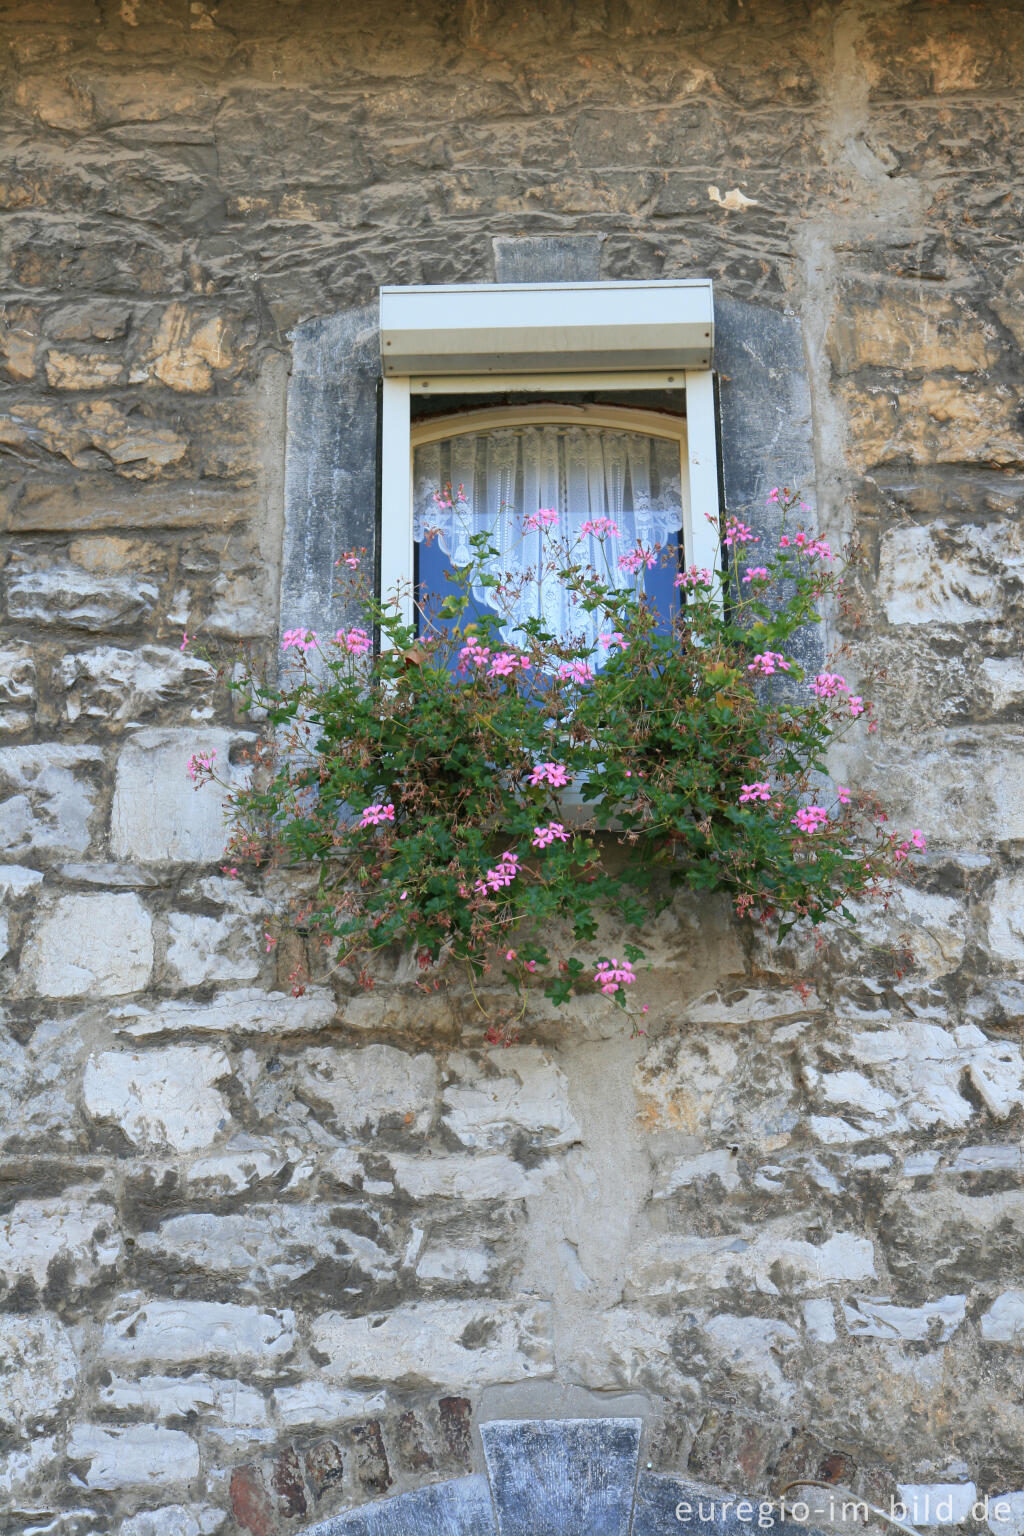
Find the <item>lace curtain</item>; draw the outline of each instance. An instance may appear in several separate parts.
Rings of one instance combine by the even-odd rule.
[[[414,456],[414,538],[420,543],[428,531],[435,530],[442,550],[456,568],[470,561],[470,536],[486,529],[499,553],[493,564],[495,573],[507,572],[515,578],[531,573],[503,635],[512,644],[525,617],[540,617],[553,632],[581,637],[590,652],[596,650],[600,619],[574,607],[554,577],[543,577],[543,534],[522,532],[523,517],[541,508],[556,508],[561,515],[551,534],[577,540],[583,522],[605,516],[615,522],[622,536],[604,546],[592,534],[582,537],[582,552],[596,571],[619,587],[634,579],[619,570],[616,558],[640,541],[646,546],[677,544],[682,523],[679,442],[599,427],[545,425],[496,429],[417,446]],[[436,506],[432,495],[448,482],[464,489],[466,504],[445,512]],[[478,600],[487,603],[486,589],[473,589]]]

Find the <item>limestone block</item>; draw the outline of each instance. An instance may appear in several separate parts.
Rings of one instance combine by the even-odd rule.
[[[737,1171],[736,1156],[727,1149],[718,1149],[673,1162],[663,1172],[652,1193],[654,1199],[670,1198],[681,1189],[715,1180],[728,1192],[738,1188],[742,1182]]]
[[[156,582],[132,573],[110,574],[88,571],[68,561],[50,560],[41,570],[24,561],[10,567],[6,583],[8,608],[11,618],[22,623],[57,625],[94,632],[105,632],[132,628],[150,615],[160,595]]]
[[[36,448],[45,454],[64,459],[78,469],[91,469],[98,453],[110,461],[116,473],[134,480],[149,480],[159,475],[165,468],[180,461],[188,450],[188,440],[171,429],[154,426],[141,414],[126,415],[117,405],[105,399],[68,404],[22,403],[9,414],[0,416],[0,441],[17,450]]]
[[[149,324],[139,342],[132,367],[131,382],[138,383],[153,379],[175,390],[190,393],[203,393],[210,389],[217,374],[229,376],[239,370],[236,329],[225,315],[196,309],[176,301],[162,311],[155,323]]]
[[[75,1394],[79,1376],[78,1360],[68,1332],[57,1319],[44,1315],[1,1314],[0,1319],[0,1430],[24,1438],[61,1414]]]
[[[572,1145],[583,1137],[569,1104],[567,1079],[558,1067],[538,1048],[523,1046],[511,1059],[501,1051],[487,1053],[492,1066],[506,1069],[506,1076],[478,1076],[468,1081],[457,1081],[445,1089],[443,1123],[462,1145],[469,1148],[496,1149],[525,1137],[531,1146],[555,1149]]]
[[[0,1218],[0,1272],[8,1278],[27,1275],[41,1291],[46,1285],[53,1265],[66,1284],[79,1287],[109,1276],[122,1257],[123,1247],[116,1210],[87,1187],[76,1187],[52,1198],[19,1201]]]
[[[0,1026],[0,1139],[11,1151],[16,1146],[20,1151],[33,1146],[42,1151],[69,1150],[82,1142],[82,1121],[76,1101],[82,1050],[79,1020],[43,1021],[24,1045],[9,1031]]]
[[[1024,436],[1017,421],[1017,394],[1004,384],[934,377],[917,382],[905,380],[896,391],[872,385],[845,389],[851,444],[851,455],[859,466],[874,467],[902,460],[920,464],[976,464],[1009,467],[1024,462]]]
[[[805,1327],[809,1336],[815,1343],[828,1344],[834,1343],[836,1339],[835,1316],[832,1302],[825,1298],[815,1298],[803,1303],[802,1311]]]
[[[469,1201],[523,1199],[553,1173],[555,1165],[549,1162],[529,1171],[507,1155],[494,1153],[480,1155],[454,1154],[443,1156],[415,1156],[392,1153],[389,1158],[396,1186],[415,1200],[437,1198]]]
[[[9,1495],[12,1501],[37,1494],[40,1484],[55,1468],[62,1454],[58,1449],[55,1436],[47,1436],[33,1441],[25,1447],[14,1450],[0,1456],[0,1494]]]
[[[349,1391],[329,1385],[317,1378],[292,1387],[276,1388],[273,1395],[275,1411],[280,1422],[288,1428],[303,1425],[325,1425],[346,1420],[370,1418],[383,1413],[387,1406],[384,1394]]]
[[[469,1247],[458,1247],[450,1245],[437,1245],[426,1249],[416,1265],[416,1275],[421,1281],[460,1285],[482,1285],[488,1281],[495,1266],[495,1257],[492,1250],[484,1245]]]
[[[150,981],[153,965],[152,922],[148,911],[133,892],[65,895],[42,912],[30,931],[22,955],[22,986],[28,991],[55,998],[120,996],[143,989]]]
[[[996,960],[1015,967],[1024,966],[1024,875],[1010,875],[997,880],[992,889],[988,903],[987,950]]]
[[[1010,1289],[998,1296],[990,1308],[981,1316],[980,1323],[981,1338],[989,1343],[1011,1343],[1019,1347],[1024,1347],[1024,1291]]]
[[[256,979],[260,972],[261,958],[258,926],[229,914],[215,917],[185,912],[171,912],[167,919],[168,942],[166,964],[169,978],[174,984],[185,987],[200,986],[208,982],[225,982]]]
[[[50,346],[43,358],[47,382],[51,388],[74,390],[91,390],[104,389],[121,380],[125,367],[119,358],[104,352],[73,353]]]
[[[336,1224],[329,1209],[304,1203],[299,1205],[250,1206],[246,1211],[221,1215],[208,1212],[189,1212],[169,1218],[153,1231],[142,1233],[136,1241],[141,1251],[158,1255],[177,1265],[190,1266],[201,1272],[232,1274],[269,1285],[296,1279],[324,1263],[339,1265],[368,1281],[391,1278],[398,1260],[368,1236]]]
[[[703,1331],[711,1346],[734,1374],[762,1387],[782,1405],[792,1400],[793,1390],[785,1381],[778,1362],[799,1345],[799,1337],[794,1329],[782,1320],[725,1313],[712,1317],[703,1326]]]
[[[946,293],[930,293],[922,288],[910,292],[904,286],[844,283],[840,289],[829,335],[829,352],[836,371],[842,375],[864,368],[881,368],[912,372],[950,369],[960,373],[982,371],[999,360],[999,346],[985,334],[981,321]]]
[[[261,1426],[267,1422],[267,1406],[263,1394],[240,1381],[200,1374],[185,1377],[154,1375],[131,1380],[112,1373],[109,1381],[99,1389],[98,1401],[118,1415],[138,1413],[161,1420],[194,1417],[240,1427]]]
[[[279,1035],[315,1033],[333,1022],[337,1014],[337,1002],[330,988],[310,986],[300,998],[279,992],[264,992],[254,988],[238,988],[224,993],[209,1003],[175,1001],[163,1003],[152,1009],[133,1004],[112,1011],[111,1017],[118,1020],[118,1031],[135,1039],[163,1033],[208,1032],[218,1036],[260,1034]]]
[[[54,685],[63,695],[63,713],[70,722],[83,718],[119,723],[139,720],[169,706],[187,707],[193,710],[208,705],[215,670],[210,663],[172,648],[150,645],[131,651],[110,646],[65,654],[54,673]]]
[[[215,1508],[211,1505],[189,1505],[173,1504],[135,1514],[121,1523],[116,1536],[210,1536],[220,1528],[226,1517],[226,1512]]]
[[[213,1085],[232,1071],[228,1058],[219,1047],[181,1045],[140,1053],[128,1050],[104,1052],[88,1060],[83,1085],[85,1108],[94,1119],[119,1125],[129,1140],[139,1146],[166,1146],[181,1153],[209,1146],[231,1119],[225,1099]]]
[[[64,856],[86,853],[90,844],[89,821],[96,802],[96,789],[82,774],[102,763],[104,754],[95,747],[43,743],[0,749],[0,852],[16,855],[46,850]]]
[[[1024,661],[1017,657],[1003,658],[986,657],[981,663],[979,670],[983,683],[989,693],[993,710],[1016,709],[1024,703]]]
[[[768,1228],[747,1237],[725,1235],[720,1237],[678,1236],[659,1237],[643,1245],[629,1258],[625,1292],[626,1296],[669,1295],[688,1290],[753,1289],[765,1295],[802,1294],[832,1285],[865,1279],[875,1274],[874,1249],[869,1239],[840,1231],[819,1245]]]
[[[186,1483],[198,1476],[200,1463],[198,1445],[182,1431],[162,1429],[153,1425],[137,1425],[121,1428],[86,1423],[74,1425],[68,1440],[67,1453],[69,1460],[89,1462],[84,1480],[87,1487],[107,1490],[128,1487],[145,1487]]]
[[[103,1353],[111,1360],[181,1364],[198,1364],[223,1357],[232,1362],[247,1360],[256,1363],[280,1359],[291,1352],[296,1342],[294,1313],[289,1310],[261,1310],[257,1307],[232,1303],[160,1299],[146,1300],[135,1295],[123,1296],[103,1328]]]
[[[950,1295],[917,1307],[898,1306],[881,1299],[859,1297],[851,1303],[843,1302],[843,1312],[848,1332],[853,1336],[946,1343],[964,1320],[967,1298],[963,1295]]]
[[[191,755],[215,753],[214,768],[229,784],[242,782],[243,774],[230,766],[229,755],[233,747],[251,741],[253,737],[211,728],[198,730],[145,728],[134,734],[119,754],[111,817],[111,844],[115,857],[150,862],[180,861],[212,862],[222,857],[227,833],[225,822],[225,792],[213,784],[196,790],[188,775],[187,764]]]
[[[267,1138],[259,1138],[243,1134],[234,1137],[226,1146],[192,1162],[187,1171],[188,1188],[197,1194],[222,1195],[240,1192],[262,1182],[274,1179],[293,1161],[299,1163],[302,1156],[297,1148],[283,1147]]]
[[[967,729],[930,732],[914,729],[911,743],[905,738],[870,738],[865,750],[844,765],[842,747],[836,752],[832,771],[845,783],[864,784],[883,790],[891,825],[906,828],[920,826],[933,843],[940,838],[942,847],[976,851],[997,842],[1024,837],[1024,751],[1017,732]]]
[[[704,1038],[690,1037],[683,1041],[669,1038],[654,1044],[637,1066],[634,1079],[640,1123],[648,1130],[680,1130],[693,1133],[707,1121],[720,1095],[739,1066],[739,1054],[734,1044],[720,1034],[707,1031]]]
[[[311,1331],[312,1346],[325,1357],[324,1374],[350,1385],[392,1385],[410,1389],[445,1385],[461,1390],[552,1375],[554,1368],[551,1341],[550,1304],[526,1299],[520,1302],[463,1302],[409,1303],[388,1314],[350,1318],[331,1312],[316,1318]]]
[[[19,645],[2,645],[0,649],[0,733],[8,734],[26,730],[33,721],[37,701],[36,668],[31,648]]]
[[[365,1129],[377,1130],[386,1125],[400,1127],[416,1135],[426,1134],[432,1121],[437,1087],[437,1069],[432,1057],[424,1053],[412,1055],[382,1043],[352,1050],[327,1047],[306,1050],[298,1059],[297,1089],[315,1105],[324,1105],[339,1129],[354,1133]]]
[[[886,532],[880,544],[878,595],[890,623],[900,625],[946,624],[959,626],[999,619],[1006,604],[1001,584],[1015,581],[1024,567],[1024,541],[1013,525],[1001,521],[990,525],[901,525]]]

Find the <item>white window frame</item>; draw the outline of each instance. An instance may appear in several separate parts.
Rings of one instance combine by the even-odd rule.
[[[682,459],[685,562],[717,570],[720,564],[718,461],[712,364],[714,331],[711,283],[707,279],[642,283],[483,285],[381,288],[382,422],[380,577],[383,598],[401,592],[403,619],[414,622],[413,449],[421,428],[414,429],[411,413],[413,395],[484,396],[517,392],[552,395],[554,404],[559,394],[637,390],[637,411],[643,411],[641,391],[678,391],[686,412]],[[679,436],[679,424],[665,435]]]

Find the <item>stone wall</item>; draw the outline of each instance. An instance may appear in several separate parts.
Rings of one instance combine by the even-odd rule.
[[[3,629],[0,645],[0,946],[6,994],[0,1067],[0,1504],[8,1530],[127,1536],[296,1533],[331,1511],[481,1466],[477,1426],[484,1418],[615,1413],[645,1418],[644,1462],[754,1493],[817,1476],[885,1501],[898,1484],[972,1483],[991,1495],[1021,1488],[1024,1216],[1022,582],[1020,89],[1024,26],[1019,6],[914,0],[550,0],[422,0],[407,6],[318,0],[21,0],[2,14],[0,412]],[[310,424],[286,404],[293,332],[328,323],[358,346],[380,282],[491,280],[497,241],[544,234],[598,236],[605,277],[712,275],[731,349],[721,382],[727,489],[735,509],[792,470],[809,399],[816,501],[827,536],[860,540],[868,561],[845,632],[847,674],[881,663],[880,733],[841,767],[844,781],[876,786],[932,843],[921,881],[852,936],[775,948],[710,904],[679,905],[651,935],[650,1033],[632,1042],[596,1003],[556,1018],[539,1008],[517,1049],[489,1050],[464,998],[423,996],[395,977],[368,995],[320,986],[289,996],[296,945],[264,948],[265,893],[224,874],[218,804],[192,792],[183,764],[195,750],[235,763],[256,726],[234,715],[215,673],[244,644],[272,649],[280,614],[286,447]],[[364,468],[367,376],[337,392],[339,462],[356,439]],[[338,475],[338,517],[369,518],[372,484]],[[794,411],[748,410],[753,369]],[[755,337],[786,334],[775,368]]]

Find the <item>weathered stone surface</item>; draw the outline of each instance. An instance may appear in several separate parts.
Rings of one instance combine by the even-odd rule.
[[[429,1533],[439,1533],[443,1536],[495,1536],[496,1530],[489,1488],[485,1479],[479,1476],[471,1476],[459,1480],[440,1483],[356,1509],[310,1528],[305,1536],[425,1536]]]
[[[225,793],[213,784],[197,790],[188,776],[187,765],[192,754],[214,754],[213,763],[217,774],[231,784],[241,777],[228,761],[232,748],[252,738],[207,727],[200,729],[145,729],[137,732],[123,748],[118,759],[111,819],[111,844],[116,857],[152,862],[171,860],[211,862],[223,856],[227,832],[224,813]]]
[[[392,1153],[389,1158],[396,1186],[414,1199],[439,1198],[473,1201],[500,1199],[515,1200],[524,1198],[554,1169],[548,1164],[530,1171],[508,1156],[498,1153],[472,1156],[455,1154],[441,1157],[414,1156]]]
[[[171,1046],[143,1054],[128,1049],[101,1053],[88,1061],[83,1082],[84,1105],[95,1121],[116,1123],[130,1140],[140,1146],[165,1146],[182,1153],[209,1146],[231,1121],[226,1101],[214,1084],[231,1073],[231,1064],[223,1051],[214,1046]]]
[[[1001,1294],[980,1318],[981,1339],[989,1343],[1012,1343],[1020,1347],[1024,1346],[1024,1291],[1010,1290]]]
[[[281,1423],[289,1427],[324,1424],[361,1419],[383,1413],[386,1408],[386,1399],[382,1393],[365,1393],[344,1390],[319,1380],[312,1380],[299,1386],[277,1388],[274,1392],[274,1409]]]
[[[916,373],[950,369],[961,373],[986,370],[999,360],[1000,350],[968,305],[945,293],[931,293],[919,287],[909,291],[903,285],[848,283],[839,292],[828,346],[835,369],[843,375],[864,368],[883,368]]]
[[[41,1429],[66,1410],[77,1389],[79,1374],[78,1360],[68,1333],[56,1319],[48,1316],[22,1316],[2,1314],[0,1318],[0,1429],[23,1438]]]
[[[323,1105],[339,1128],[351,1132],[391,1125],[422,1136],[429,1128],[433,1116],[437,1077],[436,1065],[428,1054],[411,1055],[387,1045],[376,1045],[345,1051],[329,1048],[306,1050],[299,1059],[297,1081],[299,1091],[316,1106]]]
[[[51,1435],[34,1440],[26,1447],[13,1450],[0,1457],[0,1492],[10,1495],[12,1502],[39,1497],[41,1483],[48,1482],[62,1454],[58,1447],[56,1438]]]
[[[525,1137],[533,1147],[562,1148],[580,1139],[580,1129],[569,1106],[565,1074],[548,1058],[536,1048],[524,1047],[512,1060],[498,1052],[488,1053],[490,1065],[506,1069],[506,1075],[486,1075],[472,1070],[468,1081],[457,1081],[444,1090],[444,1124],[464,1147],[496,1149]]]
[[[149,981],[154,966],[151,916],[137,896],[127,893],[64,896],[44,910],[31,929],[22,955],[22,977],[24,989],[47,997],[118,996],[141,990]]]
[[[141,720],[168,706],[188,707],[192,711],[208,705],[211,690],[208,686],[216,673],[211,664],[179,650],[147,645],[135,652],[104,645],[90,650],[67,653],[55,670],[54,681],[63,694],[63,712],[70,723],[81,718],[121,723]]]
[[[979,624],[1001,618],[1010,595],[1005,586],[1015,583],[1024,567],[1024,543],[1014,526],[1001,521],[985,525],[933,523],[927,526],[912,525],[889,530],[880,545],[878,594],[890,624]]]
[[[278,1359],[289,1354],[295,1346],[295,1318],[290,1310],[261,1311],[258,1307],[229,1303],[198,1301],[150,1300],[130,1295],[122,1297],[103,1329],[103,1352],[109,1360],[182,1364],[197,1364],[223,1357],[228,1360],[258,1363]]]
[[[642,1425],[639,1419],[608,1418],[603,1420],[494,1422],[480,1427],[501,1536],[530,1536],[534,1533],[563,1533],[567,1536],[626,1536],[630,1525]]]
[[[45,849],[64,856],[85,853],[90,845],[90,819],[97,800],[94,784],[83,775],[103,762],[103,754],[97,747],[45,743],[0,749],[0,849],[6,854],[23,854]]]
[[[141,1512],[122,1523],[117,1536],[210,1536],[221,1527],[225,1516],[224,1512],[209,1504],[184,1506],[180,1503]]]
[[[899,1497],[907,1512],[906,1519],[914,1524],[927,1527],[960,1525],[971,1519],[971,1510],[977,1498],[977,1489],[975,1483],[950,1483],[902,1484],[898,1485]]]
[[[0,646],[0,733],[15,733],[27,730],[33,722],[37,699],[35,662],[28,646]]]
[[[78,469],[93,468],[98,457],[107,460],[116,473],[135,480],[150,480],[185,456],[189,441],[171,429],[152,425],[140,416],[129,416],[110,400],[101,400],[66,405],[25,403],[0,418],[0,444],[29,453],[35,450],[45,456],[65,459]]]
[[[201,1032],[219,1035],[280,1035],[314,1033],[332,1023],[337,1013],[337,1003],[330,989],[313,986],[298,998],[281,992],[262,992],[255,988],[239,988],[223,993],[211,1003],[167,1001],[152,1009],[132,1004],[114,1011],[120,1032],[135,1039],[153,1035]]]
[[[143,1376],[134,1380],[115,1375],[99,1391],[98,1400],[107,1408],[120,1415],[137,1412],[163,1420],[201,1416],[204,1420],[243,1427],[260,1426],[267,1422],[268,1411],[265,1399],[259,1391],[239,1381],[200,1374],[186,1377],[166,1376]]]
[[[115,574],[87,571],[69,561],[54,561],[50,558],[41,568],[24,560],[11,568],[6,585],[7,605],[11,618],[21,623],[65,626],[92,632],[103,632],[130,629],[151,614],[159,598],[159,588],[154,582],[134,574]]]
[[[1004,963],[1016,967],[1024,963],[1024,875],[1011,875],[996,881],[990,894],[987,940],[988,951]]]
[[[898,1306],[880,1299],[858,1297],[854,1302],[843,1304],[843,1314],[848,1332],[855,1337],[869,1337],[946,1343],[964,1320],[967,1297],[950,1295],[917,1307]]]
[[[1018,421],[1018,398],[1014,390],[1003,384],[934,377],[919,382],[904,382],[897,390],[874,385],[844,391],[857,464],[870,467],[899,462],[950,464],[980,464],[1006,468],[1024,463],[1024,435]]]
[[[656,1295],[696,1289],[752,1288],[764,1294],[795,1293],[868,1278],[876,1273],[872,1241],[849,1233],[838,1233],[819,1245],[769,1231],[761,1231],[749,1242],[738,1236],[707,1238],[686,1236],[659,1238],[639,1250],[632,1258],[627,1280],[627,1295]]]
[[[67,1190],[63,1195],[44,1199],[19,1201],[0,1218],[0,1272],[11,1285],[19,1275],[28,1277],[41,1291],[53,1278],[66,1285],[81,1286],[109,1276],[122,1257],[123,1243],[115,1210],[100,1194],[83,1186]]]
[[[256,925],[230,914],[216,917],[184,912],[171,912],[167,919],[168,944],[165,958],[170,980],[181,987],[197,987],[209,982],[226,982],[252,980],[258,976],[261,968],[259,944],[260,931]]]
[[[69,1438],[67,1453],[70,1460],[88,1462],[84,1480],[87,1487],[97,1489],[113,1489],[129,1486],[171,1485],[188,1482],[199,1475],[199,1448],[187,1434],[146,1424],[113,1429],[105,1425],[83,1423],[75,1426]]]
[[[328,1261],[352,1272],[349,1279],[378,1280],[390,1277],[398,1261],[371,1238],[337,1224],[346,1213],[307,1205],[297,1206],[277,1205],[264,1209],[250,1207],[246,1212],[221,1215],[206,1212],[186,1213],[163,1222],[155,1231],[141,1234],[137,1240],[141,1251],[159,1255],[170,1263],[187,1265],[201,1272],[236,1275],[270,1285],[297,1278]]]
[[[551,1375],[550,1306],[534,1301],[486,1303],[454,1302],[413,1303],[386,1314],[353,1319],[328,1312],[315,1320],[311,1333],[312,1345],[324,1359],[324,1373],[354,1385],[385,1384],[409,1388],[456,1385],[463,1388]]]

